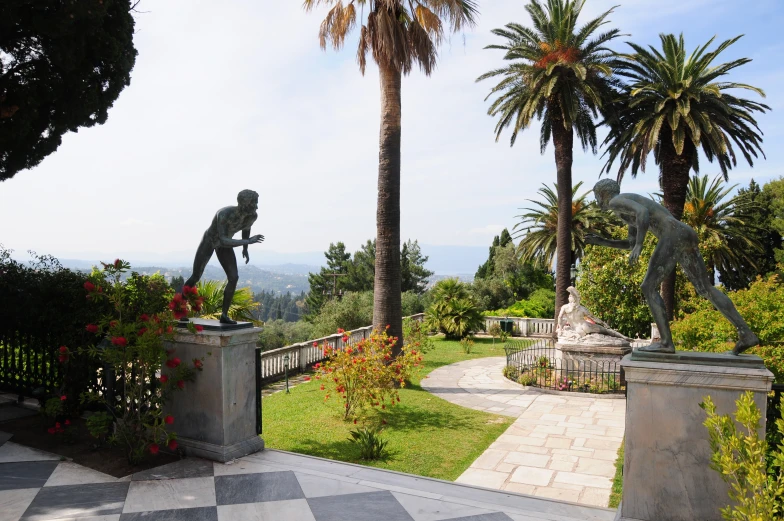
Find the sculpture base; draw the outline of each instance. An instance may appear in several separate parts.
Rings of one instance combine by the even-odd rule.
[[[635,350],[631,355],[630,361],[645,361],[659,363],[676,363],[698,365],[708,365],[742,367],[764,369],[765,365],[759,356],[746,354],[736,355],[729,353],[696,352],[688,351],[677,351],[674,353],[661,353]]]
[[[723,354],[699,353],[700,357],[681,358],[680,362],[666,361],[662,357],[679,355],[643,354],[644,360],[637,360],[637,351],[621,360],[627,387],[623,498],[617,519],[632,521],[721,521],[720,507],[729,505],[728,488],[718,473],[710,468],[711,452],[707,430],[703,424],[707,414],[699,407],[705,396],[711,396],[720,415],[734,413],[738,397],[747,390],[754,391],[756,403],[765,418],[767,393],[771,387],[773,376],[761,363],[753,365],[734,356],[739,363],[728,365]],[[760,358],[744,354],[744,358]]]
[[[205,331],[230,331],[242,329],[253,328],[254,326],[252,322],[239,321],[235,324],[226,324],[222,323],[218,320],[211,319],[192,318],[188,319],[182,319],[177,323],[177,327],[183,328],[187,328],[188,323],[191,323],[202,326]]]
[[[175,417],[172,429],[177,435],[178,444],[188,454],[223,462],[261,450],[264,445],[257,431],[257,418],[261,397],[256,385],[256,344],[261,328],[244,328],[236,331],[214,331],[208,330],[195,334],[185,330],[176,331],[175,339],[167,347],[174,349],[174,355],[188,365],[192,359],[202,359],[203,370],[197,372],[195,382],[185,382],[184,391],[173,392],[165,407],[165,413]]]
[[[578,362],[585,362],[589,361],[598,362],[619,362],[626,355],[632,351],[631,346],[615,345],[600,345],[577,343],[572,343],[567,340],[559,340],[555,345],[560,352],[562,359]]]

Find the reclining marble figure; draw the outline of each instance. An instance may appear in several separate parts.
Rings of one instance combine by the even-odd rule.
[[[582,343],[588,341],[588,335],[603,335],[624,340],[624,345],[628,345],[630,339],[622,334],[612,329],[603,321],[595,316],[585,307],[580,302],[581,298],[579,292],[571,286],[566,289],[569,294],[568,303],[561,307],[556,324],[556,333],[560,341],[565,340],[572,342]],[[563,324],[568,321],[568,326]]]
[[[621,194],[619,184],[610,178],[597,182],[594,188],[596,200],[602,210],[611,210],[628,225],[628,240],[614,240],[588,234],[584,241],[589,244],[631,250],[629,262],[635,265],[641,252],[645,235],[649,231],[659,239],[652,255],[642,285],[642,291],[658,328],[662,340],[638,349],[645,351],[675,353],[674,346],[663,300],[659,292],[660,284],[672,271],[678,263],[699,294],[710,301],[737,329],[739,338],[732,351],[736,355],[760,343],[757,335],[753,333],[727,296],[711,284],[708,272],[699,250],[697,234],[690,226],[674,218],[666,208],[647,197],[636,194]]]

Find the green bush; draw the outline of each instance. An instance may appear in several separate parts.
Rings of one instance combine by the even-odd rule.
[[[376,428],[364,427],[360,429],[351,431],[349,441],[359,446],[362,459],[371,461],[381,459],[383,455],[388,442],[380,436],[380,429]]]
[[[777,381],[784,381],[784,288],[777,274],[772,274],[764,279],[759,277],[749,288],[727,293],[751,328],[760,338],[761,346],[748,351],[762,357],[766,365],[775,375]],[[730,350],[737,339],[737,331],[706,299],[695,299],[692,303],[695,312],[688,314],[681,313],[680,318],[672,324],[673,338],[677,347],[692,350],[718,352]]]
[[[410,345],[416,350],[422,353],[426,353],[432,350],[436,346],[433,340],[428,334],[427,329],[422,321],[413,320],[409,318],[405,318],[403,321],[403,336],[405,345]]]
[[[524,386],[532,386],[537,384],[537,376],[530,374],[524,374],[519,376],[518,383]]]
[[[517,381],[519,376],[519,370],[514,365],[508,365],[503,368],[502,373],[505,378],[515,381]]]
[[[318,314],[312,320],[314,337],[321,337],[336,333],[337,329],[351,330],[372,324],[373,312],[373,292],[346,292],[342,298],[329,300],[323,304]]]
[[[761,414],[754,401],[754,393],[747,391],[736,402],[737,409],[733,419],[728,415],[719,415],[710,397],[706,396],[700,406],[708,413],[704,424],[707,428],[712,451],[711,468],[720,473],[722,478],[729,486],[729,505],[721,509],[722,517],[728,521],[758,521],[780,519],[784,511],[784,445],[770,447],[764,438],[759,437]],[[776,424],[779,431],[784,430],[784,420],[778,419]],[[766,458],[767,453],[772,457]]]
[[[470,354],[475,344],[475,343],[472,339],[468,338],[464,338],[460,340],[460,344],[465,354]]]
[[[264,325],[257,344],[264,351],[280,348],[296,343],[303,342],[314,338],[313,325],[306,321],[288,322],[278,319],[279,320],[267,321]]]
[[[541,288],[533,292],[528,299],[518,301],[508,308],[484,312],[483,315],[488,316],[517,317],[526,318],[553,318],[555,311],[555,292],[549,289]]]
[[[413,291],[407,291],[402,293],[401,297],[402,305],[402,313],[404,317],[416,314],[423,313],[427,307],[429,298],[427,294],[419,294]],[[371,325],[369,323],[364,325]]]
[[[456,279],[446,279],[437,282],[432,291],[432,303],[426,313],[426,327],[444,333],[448,339],[461,339],[467,336],[473,331],[484,329],[484,320],[473,298],[469,292],[467,285]]]

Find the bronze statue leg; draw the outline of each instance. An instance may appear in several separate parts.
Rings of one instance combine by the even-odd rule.
[[[681,259],[679,259],[682,269],[694,286],[698,294],[710,301],[738,330],[739,339],[731,353],[737,355],[759,343],[759,339],[750,329],[733,304],[730,298],[711,284],[707,269],[697,246],[692,246],[680,252]]]
[[[203,274],[204,270],[214,251],[209,241],[203,239],[199,245],[194,260],[192,274],[188,280],[183,284],[190,287],[195,286]]]
[[[232,324],[236,324],[236,321],[232,320],[228,317],[228,313],[238,281],[238,271],[236,257],[233,248],[216,248],[215,251],[218,259],[227,276],[228,281],[224,293],[222,312],[220,319],[220,323]]]
[[[649,266],[641,287],[643,293],[660,333],[661,341],[639,349],[645,351],[673,353],[675,352],[664,303],[660,293],[660,286],[665,277],[674,269],[676,262],[675,249],[672,240],[668,238],[661,238],[658,243],[650,259]]]

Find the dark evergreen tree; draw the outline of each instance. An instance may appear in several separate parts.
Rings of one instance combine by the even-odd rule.
[[[505,227],[502,231],[500,236],[495,236],[492,244],[489,249],[489,253],[488,260],[478,268],[475,278],[482,279],[486,279],[492,277],[494,273],[495,265],[494,259],[497,248],[506,246],[508,244],[512,243],[512,238],[508,230]]]
[[[317,315],[329,295],[335,297],[348,288],[346,280],[351,263],[351,254],[346,251],[344,242],[337,242],[336,244],[330,243],[329,249],[324,253],[327,260],[327,266],[322,268],[318,274],[310,273],[308,277],[310,288],[306,301],[308,312],[308,317],[313,317]]]
[[[403,292],[410,291],[420,294],[424,292],[429,278],[435,273],[423,267],[428,260],[428,257],[422,255],[418,241],[414,240],[413,243],[410,239],[404,243],[401,252],[401,279]]]
[[[0,5],[0,181],[12,178],[19,171],[34,167],[58,148],[64,133],[106,122],[110,108],[121,92],[130,82],[130,75],[137,53],[133,45],[134,22],[130,0],[73,1],[53,0],[1,0]]]
[[[760,243],[763,248],[762,254],[755,258],[756,268],[746,267],[742,270],[719,270],[720,283],[731,291],[748,288],[751,282],[758,276],[763,276],[776,270],[775,250],[782,247],[782,236],[773,226],[774,213],[773,206],[773,198],[770,192],[764,190],[752,179],[748,188],[741,188],[737,195],[753,203],[734,215],[745,223],[745,233]]]
[[[180,293],[182,292],[182,289],[184,285],[185,280],[183,276],[182,275],[178,275],[173,277],[170,283],[170,285],[174,290],[175,292]]]
[[[353,260],[349,266],[348,275],[346,282],[346,288],[350,291],[358,292],[373,291],[374,287],[376,250],[376,241],[375,240],[368,240],[358,251],[354,253]]]

